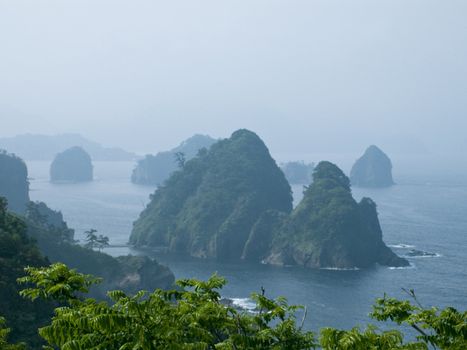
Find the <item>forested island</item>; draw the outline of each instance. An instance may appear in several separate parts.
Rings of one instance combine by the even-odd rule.
[[[170,251],[183,252],[198,257],[222,259],[240,259],[252,228],[261,215],[268,210],[276,210],[289,213],[292,209],[292,200],[291,189],[282,172],[271,157],[267,148],[257,135],[247,130],[240,130],[233,133],[231,137],[213,144],[209,150],[204,150],[196,157],[186,162],[182,168],[174,173],[154,194],[150,203],[135,223],[130,239],[131,243],[140,246],[147,245],[151,246],[162,245],[169,247]]]
[[[305,190],[303,199],[288,217],[278,212],[269,214],[257,224],[252,232],[250,239],[253,246],[252,251],[246,250],[245,258],[250,260],[282,265],[299,265],[312,268],[321,267],[346,268],[359,267],[367,267],[376,263],[386,266],[409,266],[408,261],[395,255],[385,244],[382,239],[382,232],[377,215],[376,204],[369,198],[364,198],[358,203],[352,198],[349,179],[337,166],[329,162],[323,161],[318,164],[314,171],[312,184]]]
[[[135,168],[132,172],[131,181],[136,184],[147,185],[154,185],[156,186],[162,184],[173,172],[179,168],[180,164],[196,156],[199,151],[204,148],[209,148],[216,140],[207,135],[201,135],[197,134],[184,141],[176,147],[168,151],[160,152],[155,155],[146,155],[143,159],[139,160]]]
[[[302,161],[295,161],[291,162],[288,162],[281,164],[281,168],[284,173],[286,178],[290,184],[310,184],[312,180],[312,175],[315,165],[314,163],[306,163]]]
[[[266,146],[256,134],[247,130],[237,130],[230,138],[218,142],[188,162],[171,176],[151,197],[151,201],[134,224],[130,242],[137,246],[163,246],[174,252],[186,253],[196,257],[224,260],[241,259],[283,265],[300,265],[311,268],[324,267],[352,268],[369,266],[375,263],[391,266],[408,266],[407,260],[398,257],[384,244],[374,201],[364,198],[359,204],[352,198],[349,179],[334,165],[328,162],[319,163],[313,174],[313,183],[308,188],[301,203],[292,212],[292,200],[291,189],[284,175],[270,155]]]
[[[93,181],[93,167],[91,158],[87,152],[80,147],[76,146],[68,149],[56,155],[50,167],[50,181],[58,183],[67,182],[75,183]]]
[[[350,175],[350,179],[353,186],[360,187],[369,187],[373,188],[384,187],[389,187],[394,185],[392,174],[392,163],[389,157],[380,149],[376,145],[371,145],[366,150],[364,154],[356,161],[351,170]]]

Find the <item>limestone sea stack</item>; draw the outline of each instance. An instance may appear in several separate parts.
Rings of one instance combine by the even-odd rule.
[[[380,149],[376,146],[373,145],[368,147],[363,156],[358,159],[353,166],[350,173],[350,180],[352,185],[358,187],[365,187],[376,188],[389,187],[394,185],[392,174],[392,163],[389,157]]]
[[[56,183],[70,183],[87,182],[93,180],[93,167],[91,158],[87,152],[80,147],[76,146],[66,150],[61,153],[57,154],[50,167],[50,181]]]

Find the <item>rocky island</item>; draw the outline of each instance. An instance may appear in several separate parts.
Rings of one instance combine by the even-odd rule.
[[[146,155],[144,159],[139,160],[135,168],[132,173],[131,180],[134,184],[149,185],[154,185],[156,186],[162,184],[174,171],[178,169],[179,165],[177,161],[177,156],[180,157],[179,161],[186,161],[191,159],[196,156],[199,151],[204,148],[209,148],[216,140],[207,135],[201,135],[197,134],[182,142],[179,146],[178,146],[168,151],[160,152],[155,155]]]
[[[57,183],[64,182],[68,182],[75,183],[93,181],[93,167],[91,159],[88,153],[81,148],[82,147],[75,146],[64,151],[64,152],[57,154],[50,167],[50,180]]]
[[[409,265],[408,261],[395,255],[385,244],[382,239],[382,233],[377,214],[376,205],[370,198],[363,198],[358,204],[352,197],[350,187],[350,181],[337,166],[329,162],[320,162],[313,173],[313,183],[306,189],[303,199],[290,215],[286,217],[276,213],[274,220],[268,220],[273,224],[265,228],[273,233],[268,244],[263,238],[262,243],[264,247],[263,252],[256,251],[256,256],[247,256],[248,260],[259,259],[266,263],[284,265],[297,265],[313,268],[344,268],[367,267],[376,263],[386,266],[405,266]],[[253,235],[259,235],[265,238],[264,227],[257,225],[253,231]]]
[[[293,162],[288,162],[281,164],[281,168],[290,184],[310,184],[312,180],[312,175],[314,167],[314,163],[306,163],[302,161],[291,161]]]
[[[5,151],[0,151],[0,196],[5,197],[8,202],[8,209],[14,212],[22,214],[26,211],[26,207],[29,200],[29,190],[28,171],[26,165],[23,160],[16,156],[8,153]]]
[[[151,197],[151,201],[135,223],[129,242],[138,246],[166,246],[171,252],[182,252],[196,257],[211,258],[222,260],[240,259],[253,226],[262,215],[270,209],[288,213],[292,210],[292,200],[291,189],[282,172],[273,159],[263,141],[253,132],[246,130],[237,130],[230,138],[217,142],[209,150],[204,150],[196,157],[186,162],[183,168],[173,174]]]
[[[373,145],[368,147],[362,157],[357,160],[351,169],[350,178],[352,185],[358,187],[370,187],[374,188],[383,187],[388,187],[394,185],[392,174],[392,164],[390,158],[380,149],[376,146]]]
[[[370,198],[364,198],[358,203],[352,198],[349,180],[337,166],[328,162],[320,162],[313,174],[313,183],[308,187],[300,204],[292,212],[292,199],[290,186],[269,153],[268,149],[257,135],[247,130],[238,130],[228,139],[220,141],[187,162],[166,181],[151,197],[151,201],[134,224],[130,242],[137,246],[164,247],[171,251],[198,257],[225,260],[245,259],[251,261],[282,265],[299,265],[310,268],[343,268],[366,267],[376,263],[391,266],[407,266],[408,262],[394,254],[383,242],[375,204]]]

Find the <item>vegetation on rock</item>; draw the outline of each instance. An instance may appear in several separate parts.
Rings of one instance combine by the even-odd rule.
[[[383,242],[381,229],[377,215],[376,205],[370,198],[363,198],[358,204],[352,197],[349,180],[339,168],[330,162],[320,162],[313,173],[313,183],[306,189],[303,199],[288,218],[278,223],[278,227],[274,228],[275,235],[271,246],[271,254],[265,258],[266,262],[277,264],[296,264],[308,267],[336,267],[340,268],[361,267],[366,267],[376,263],[389,266],[408,266],[408,261],[394,254]]]
[[[93,180],[93,167],[91,159],[88,153],[81,148],[76,146],[68,149],[61,153],[57,154],[52,163],[50,169],[50,180],[53,182],[85,182]]]
[[[291,189],[282,172],[271,157],[267,148],[257,135],[247,130],[237,130],[230,138],[218,142],[211,146],[210,150],[202,152],[196,157],[186,162],[183,168],[173,174],[151,197],[151,201],[135,223],[130,239],[131,243],[141,246],[146,245],[152,246],[159,245],[167,246],[172,251],[188,253],[193,256],[213,258],[225,260],[241,258],[253,227],[263,213],[270,209],[288,213],[292,210],[292,200]]]

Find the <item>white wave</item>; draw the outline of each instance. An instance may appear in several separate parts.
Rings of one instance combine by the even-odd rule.
[[[232,302],[233,305],[246,310],[250,311],[254,311],[256,308],[256,303],[255,303],[249,298],[229,298]]]
[[[431,253],[428,255],[404,255],[403,257],[407,259],[411,259],[428,258],[436,258],[441,257],[444,255],[437,253]]]
[[[411,264],[409,266],[397,267],[388,267],[389,270],[400,270],[415,269],[415,265]]]
[[[395,248],[406,249],[415,248],[415,246],[413,245],[406,244],[400,243],[399,244],[395,244],[389,245],[387,246],[391,248]]]
[[[332,267],[323,267],[319,269],[321,270],[325,270],[340,271],[356,271],[361,269],[357,267],[344,268]]]

